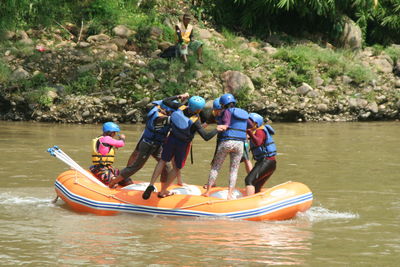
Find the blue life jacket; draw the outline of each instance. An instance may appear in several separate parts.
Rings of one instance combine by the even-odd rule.
[[[169,132],[171,127],[169,123],[164,124],[159,126],[154,124],[155,120],[160,117],[164,116],[168,116],[167,115],[160,113],[160,106],[158,105],[156,106],[155,106],[148,112],[147,117],[146,126],[142,137],[146,142],[162,144],[167,136]]]
[[[275,133],[274,129],[269,125],[264,125],[264,126],[257,128],[259,129],[263,129],[266,135],[265,143],[260,146],[255,146],[253,142],[251,140],[250,144],[250,148],[253,154],[254,159],[257,161],[266,157],[271,157],[276,155],[277,153],[276,146],[272,137]]]
[[[227,110],[231,112],[232,116],[231,117],[230,125],[226,131],[222,132],[220,139],[223,140],[234,140],[245,141],[246,139],[247,119],[249,118],[249,114],[244,110],[239,108],[234,107],[232,108],[228,108]],[[226,111],[225,109],[224,112]]]
[[[196,114],[189,118],[188,117],[184,115],[183,110],[187,108],[187,106],[181,106],[178,110],[173,112],[171,115],[171,129],[172,135],[181,140],[185,142],[191,142],[194,137],[195,132],[191,133],[190,129],[193,124],[199,119],[199,115],[197,114]]]

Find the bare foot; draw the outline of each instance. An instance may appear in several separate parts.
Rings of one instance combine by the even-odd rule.
[[[174,195],[176,194],[173,192],[167,191],[165,192],[159,192],[158,195],[159,198],[163,198]]]
[[[204,187],[202,188],[207,189],[208,184],[207,183],[202,186]],[[216,187],[216,183],[215,183],[210,187]]]

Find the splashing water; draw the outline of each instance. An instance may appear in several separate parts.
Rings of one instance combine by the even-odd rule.
[[[41,204],[50,205],[51,203],[51,199],[46,198],[26,197],[12,195],[9,193],[0,193],[0,204],[3,205],[31,205],[36,204],[34,205]]]
[[[323,207],[313,207],[307,211],[306,212],[297,214],[298,219],[304,219],[312,222],[316,222],[328,220],[347,219],[355,219],[359,218],[359,215],[355,213],[347,212],[343,212],[332,210],[327,209]]]

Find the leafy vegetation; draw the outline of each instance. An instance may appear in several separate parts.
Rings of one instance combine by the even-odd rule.
[[[207,13],[213,17],[218,24],[237,30],[251,34],[255,34],[263,38],[268,36],[275,32],[285,32],[295,36],[302,35],[309,33],[319,34],[323,33],[325,39],[336,39],[343,29],[343,20],[345,15],[356,21],[363,31],[365,39],[369,44],[379,43],[383,44],[387,44],[400,41],[400,37],[398,34],[400,31],[400,2],[396,0],[334,0],[330,1],[310,0],[301,0],[297,1],[289,0],[237,0],[233,1],[229,0],[204,0],[203,7]]]

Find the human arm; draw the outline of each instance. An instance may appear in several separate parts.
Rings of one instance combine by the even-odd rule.
[[[178,38],[178,43],[181,43],[179,44],[183,43],[183,41],[181,31],[178,25],[175,25],[175,31]]]
[[[125,135],[120,135],[121,139],[122,140],[117,140],[115,139],[110,136],[105,136],[100,139],[101,144],[102,143],[109,144],[111,146],[119,148],[119,147],[123,147],[125,144]]]
[[[203,128],[201,123],[200,120],[198,120],[191,126],[193,127],[195,131],[197,131],[202,138],[206,141],[207,141],[213,138],[218,132],[217,128],[208,132]]]
[[[167,106],[171,108],[176,110],[177,109],[182,105],[181,103],[177,103],[173,101],[178,99],[182,101],[188,98],[189,96],[188,92],[183,94],[169,97],[168,97],[164,99],[162,103]]]
[[[247,132],[250,138],[252,143],[257,147],[262,145],[265,141],[266,135],[263,129],[260,129],[256,130],[255,134],[254,134],[252,129],[248,129]]]

